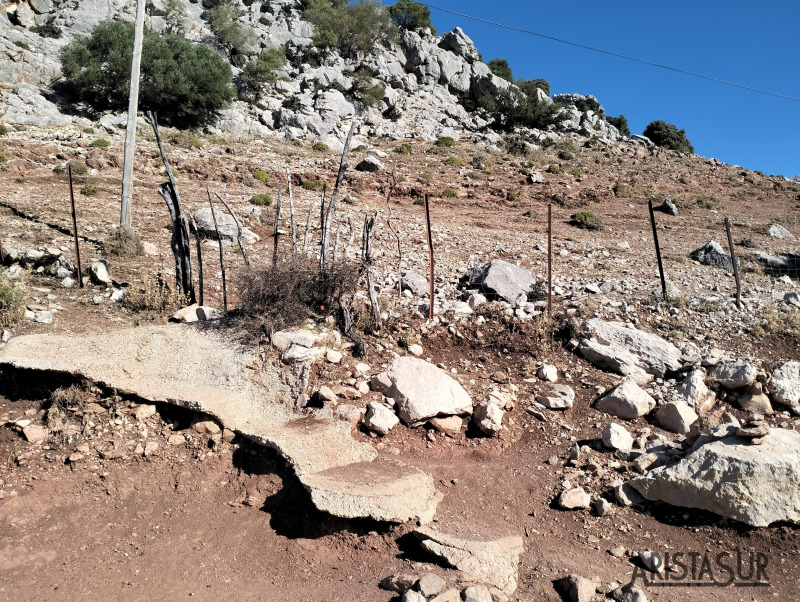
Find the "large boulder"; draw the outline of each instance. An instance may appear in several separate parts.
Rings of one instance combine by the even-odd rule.
[[[779,224],[771,224],[767,230],[767,235],[774,238],[793,238],[792,233],[785,228]]]
[[[385,374],[392,383],[385,395],[395,400],[399,416],[404,423],[411,426],[417,426],[436,416],[467,415],[472,413],[473,407],[471,398],[461,385],[441,369],[421,359],[406,356],[395,358],[389,366]]]
[[[744,387],[754,383],[757,376],[757,369],[751,364],[743,362],[726,361],[712,367],[709,374],[714,380],[722,386],[729,389],[734,389]]]
[[[716,267],[728,271],[732,271],[733,267],[732,261],[730,255],[726,254],[720,245],[716,242],[712,240],[701,247],[691,252],[689,256],[692,259],[702,264]]]
[[[202,235],[217,240],[217,227],[219,232],[219,240],[230,242],[236,241],[238,236],[238,230],[235,219],[228,213],[215,208],[213,214],[210,207],[200,208],[194,215],[194,219],[198,230]],[[247,228],[243,227],[242,235],[245,242],[250,243],[257,242],[260,237]],[[216,227],[215,229],[214,216],[216,219]]]
[[[620,322],[607,322],[598,318],[593,318],[586,323],[586,331],[595,340],[585,339],[581,342],[580,351],[585,358],[599,367],[608,369],[633,379],[641,385],[651,379],[647,376],[663,377],[667,372],[680,370],[681,366],[681,350],[657,335],[629,327]]]
[[[472,63],[481,60],[480,54],[476,48],[473,42],[463,31],[460,27],[456,27],[452,32],[445,33],[442,37],[439,46],[443,49],[448,50],[459,56],[464,58],[467,62]]]
[[[770,388],[774,401],[790,407],[795,413],[800,414],[800,362],[794,361],[789,361],[776,368],[773,372],[770,383]]]
[[[689,433],[691,426],[697,421],[698,417],[697,413],[684,401],[680,400],[675,402],[669,402],[660,407],[656,413],[656,419],[661,427],[669,431],[680,434],[685,434]]]
[[[632,420],[647,414],[655,408],[656,404],[655,400],[632,380],[627,380],[597,401],[595,408],[601,411],[625,419]]]
[[[754,526],[766,526],[779,521],[800,522],[800,489],[797,485],[800,481],[800,432],[783,429],[772,429],[760,445],[749,445],[746,439],[730,437],[704,445],[676,464],[658,468],[630,481],[630,485],[649,500],[666,502],[675,506],[703,509]]]
[[[498,298],[513,304],[523,295],[527,295],[536,281],[535,276],[529,271],[502,260],[495,260],[481,266],[470,268],[461,279],[468,288],[478,289],[494,301]]]

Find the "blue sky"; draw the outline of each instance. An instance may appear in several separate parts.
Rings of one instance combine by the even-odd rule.
[[[440,34],[459,26],[471,37],[487,62],[494,57],[507,58],[515,77],[548,79],[552,93],[576,92],[595,95],[609,115],[625,114],[633,133],[641,133],[649,122],[660,118],[686,130],[697,154],[771,174],[791,176],[800,174],[800,102],[763,95],[608,56],[467,19],[431,9],[432,21]],[[598,48],[800,99],[800,1],[796,0],[704,0],[660,2],[617,0],[610,2],[513,0],[430,0],[432,5]]]

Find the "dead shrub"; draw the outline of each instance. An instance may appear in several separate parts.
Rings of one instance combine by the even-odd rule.
[[[141,256],[144,251],[143,245],[139,234],[131,227],[122,225],[118,227],[114,228],[111,235],[103,241],[103,252],[105,256],[128,257],[134,257]]]
[[[136,292],[129,291],[123,298],[122,305],[135,313],[164,315],[172,314],[189,303],[185,294],[176,289],[174,290],[166,283],[161,274],[157,274],[146,283],[144,288]]]
[[[24,300],[26,292],[25,286],[21,283],[14,283],[0,276],[0,328],[13,328],[22,320],[25,309]]]
[[[320,270],[316,260],[297,256],[276,263],[265,268],[242,270],[235,276],[242,306],[241,314],[253,329],[258,329],[265,326],[272,331],[296,325],[311,316],[331,315],[338,307],[338,300],[343,296],[350,297],[356,292],[361,273],[356,264],[341,262],[326,270]]]

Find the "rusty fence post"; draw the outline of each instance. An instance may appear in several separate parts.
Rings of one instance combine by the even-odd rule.
[[[433,248],[430,215],[428,195],[426,192],[424,199],[425,201],[425,208],[427,228],[427,234],[429,250],[430,276],[429,307],[429,320],[433,321],[434,315],[434,253]]]
[[[656,253],[662,288],[663,297],[666,302],[668,298],[666,282],[664,274],[663,266],[660,248],[657,231],[657,228],[653,209],[652,200],[648,201],[649,211],[653,234],[656,251]]]
[[[69,185],[73,226],[75,246],[77,266],[78,278],[80,288],[84,288],[82,274],[79,245],[79,238],[77,228],[77,224],[75,203],[73,185],[71,165],[68,164]]]
[[[724,221],[729,246],[736,287],[736,304],[738,309],[741,309],[741,284],[738,266],[735,254],[730,227],[729,219],[725,216]]]

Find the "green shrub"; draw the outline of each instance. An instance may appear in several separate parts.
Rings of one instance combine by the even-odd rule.
[[[86,175],[88,172],[88,167],[84,160],[80,159],[75,159],[68,161],[67,166],[70,167],[73,175]]]
[[[450,148],[455,146],[455,141],[452,137],[444,136],[437,139],[436,143],[435,143],[437,147],[444,148]]]
[[[282,45],[264,50],[255,57],[250,59],[245,65],[240,76],[241,81],[257,91],[264,83],[275,84],[278,80],[278,71],[282,69],[287,63],[285,49]]]
[[[145,30],[142,55],[139,98],[139,109],[157,111],[162,122],[183,126],[195,125],[210,121],[234,99],[235,91],[231,84],[232,76],[230,64],[214,50],[202,44],[194,44],[177,35],[159,35]],[[99,23],[89,37],[80,37],[61,49],[60,57],[63,73],[77,97],[97,110],[109,109],[123,111],[127,109],[130,79],[130,66],[133,43],[133,25],[117,21]]]
[[[388,8],[391,19],[400,28],[414,31],[429,28],[435,36],[436,30],[430,19],[430,10],[422,4],[411,0],[398,0]]]
[[[414,198],[413,204],[417,206],[421,206],[425,204],[424,198],[419,197],[415,199]]]
[[[627,120],[624,115],[621,114],[619,117],[607,117],[607,122],[616,128],[622,136],[630,137],[631,133],[628,124]]]
[[[2,124],[0,124],[0,136],[4,136],[8,134],[8,128],[6,125]]]
[[[432,175],[429,173],[425,172],[421,174],[420,173],[419,177],[423,182],[430,183],[432,180]]]
[[[170,143],[181,148],[188,149],[194,148],[198,149],[202,148],[202,143],[197,137],[187,132],[181,131],[175,131],[169,138]]]
[[[604,227],[600,218],[592,212],[588,211],[583,211],[575,213],[571,217],[571,223],[581,229],[594,230],[602,230]]]
[[[312,144],[312,150],[319,152],[326,152],[330,151],[330,147],[325,143],[321,141],[318,141]]]
[[[208,22],[209,27],[223,45],[238,52],[257,41],[257,36],[254,30],[239,23],[238,19],[246,15],[246,11],[241,8],[237,0],[219,0],[216,5],[205,11],[200,15]]]
[[[644,130],[643,135],[650,139],[655,145],[676,151],[689,154],[693,154],[694,150],[689,139],[687,138],[685,130],[678,130],[675,125],[659,120],[650,123]]]
[[[404,143],[394,149],[394,152],[400,154],[411,154],[412,150],[412,146],[408,143]]]
[[[98,190],[96,186],[92,184],[87,184],[81,189],[80,193],[85,196],[94,196],[97,194]]]
[[[486,95],[478,99],[477,105],[485,110],[494,120],[494,126],[501,129],[510,131],[517,127],[527,127],[539,129],[544,129],[557,122],[560,107],[554,103],[539,101],[535,93],[527,94],[514,86],[491,95]]]
[[[579,177],[583,175],[584,175],[584,173],[582,169],[576,167],[576,168],[571,169],[568,173],[573,176],[575,177]]]
[[[530,145],[523,140],[519,139],[515,139],[507,142],[507,149],[510,154],[516,155],[527,156],[530,152]]]
[[[83,132],[87,134],[93,134],[95,130],[91,127],[87,127],[83,129]]]
[[[352,77],[353,83],[352,91],[356,99],[360,101],[365,107],[370,107],[375,106],[381,103],[385,97],[386,89],[385,85],[382,81],[373,79],[372,75],[365,68],[360,68],[354,72]]]
[[[532,219],[536,217],[536,213],[534,209],[530,209],[528,210],[522,214],[524,218],[525,217],[530,218]]]
[[[257,170],[252,173],[253,178],[263,183],[268,184],[271,180],[271,176],[265,172],[261,170]]]
[[[558,158],[565,161],[574,160],[574,154],[571,152],[566,150],[562,150],[558,152]]]
[[[61,28],[54,24],[55,18],[54,16],[50,16],[44,24],[31,27],[30,31],[39,35],[40,37],[47,38],[57,39],[61,37],[63,32]]]
[[[362,144],[352,149],[352,152],[357,153],[363,152],[369,149],[368,148],[367,146],[363,144]]]
[[[588,96],[577,101],[575,105],[578,110],[582,112],[592,111],[601,118],[605,118],[605,113],[598,100],[592,96]]]
[[[462,160],[458,157],[454,156],[450,156],[445,162],[445,165],[450,166],[460,166],[463,164]]]
[[[21,321],[24,315],[25,307],[24,303],[25,293],[24,285],[20,283],[13,283],[5,278],[0,277],[0,328],[13,328]]]
[[[380,0],[358,0],[354,2],[347,2],[343,0],[304,0],[305,8],[302,16],[316,28],[313,38],[314,46],[322,50],[336,46],[344,56],[354,56],[360,53],[367,55],[371,54],[380,40],[394,40],[397,36],[397,27],[392,20],[389,10],[382,6]]]
[[[1,150],[0,151],[0,163],[4,163],[7,162],[8,159],[5,153]]]
[[[187,6],[185,0],[164,0],[164,16],[165,24],[164,33],[184,36],[186,32],[185,23],[189,16]]]
[[[613,186],[613,191],[616,197],[623,198],[628,198],[632,196],[632,189],[630,185],[623,183],[618,182]]]
[[[512,202],[516,201],[518,198],[518,193],[512,191],[508,191],[506,196],[506,200]]]
[[[514,82],[513,77],[512,70],[506,59],[494,58],[487,64],[490,70],[494,75],[512,83]]]
[[[103,254],[107,256],[124,257],[135,257],[140,256],[145,252],[140,235],[132,228],[125,225],[113,228],[111,235],[102,241],[102,248]]]
[[[548,173],[557,174],[563,174],[564,170],[560,165],[556,164],[550,164],[548,167],[547,171]]]
[[[695,199],[695,203],[698,207],[709,210],[714,209],[719,205],[719,201],[716,197],[704,195],[701,195]]]
[[[519,78],[516,83],[516,84],[524,94],[530,97],[537,97],[536,90],[540,89],[548,96],[550,96],[550,84],[544,79],[540,79],[526,80]]]
[[[314,191],[322,189],[324,185],[324,183],[320,181],[311,181],[307,180],[302,182],[302,188],[306,190]]]
[[[91,142],[89,146],[93,148],[105,148],[109,146],[110,146],[110,142],[108,140],[104,139],[100,138],[102,139],[97,139]]]
[[[273,199],[271,195],[266,193],[261,194],[257,194],[252,196],[249,200],[250,204],[261,206],[269,206],[273,203]]]
[[[442,196],[448,198],[456,198],[458,195],[456,191],[452,188],[447,188],[443,191]]]
[[[684,185],[688,185],[691,184],[691,180],[687,177],[685,176],[681,176],[683,177],[679,178],[679,182]]]

